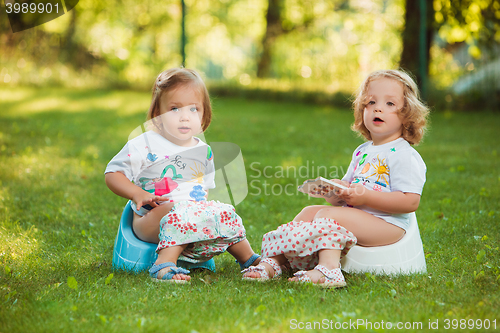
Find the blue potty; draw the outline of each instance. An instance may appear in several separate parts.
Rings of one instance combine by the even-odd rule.
[[[128,201],[123,211],[114,245],[112,265],[114,269],[121,269],[126,271],[141,272],[149,269],[155,261],[157,257],[156,250],[157,244],[143,241],[137,238],[132,229],[133,211]],[[201,263],[194,263],[178,260],[177,265],[186,269],[203,268],[216,272],[214,260],[211,259]]]

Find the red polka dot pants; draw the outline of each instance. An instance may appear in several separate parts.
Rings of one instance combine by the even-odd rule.
[[[298,222],[294,221],[282,225],[275,230],[268,233],[263,236],[263,240],[261,254],[263,258],[276,256],[282,254],[286,257],[289,262],[292,269],[297,270],[302,270],[313,269],[318,263],[318,251],[325,249],[341,250],[341,257],[345,256],[351,247],[355,245],[357,241],[356,237],[349,231],[338,224],[335,220],[326,218],[320,218],[312,221],[302,221]]]

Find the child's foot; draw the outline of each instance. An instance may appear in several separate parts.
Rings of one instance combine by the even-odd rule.
[[[166,263],[154,264],[149,271],[151,278],[156,281],[168,282],[181,283],[188,283],[191,278],[189,275],[190,271],[176,266],[173,262],[167,262]]]
[[[170,278],[173,280],[183,280],[190,281],[191,279],[192,278],[188,275],[180,273],[174,275]],[[167,268],[162,269],[158,272],[157,279],[163,279],[163,275],[164,276],[176,268],[171,268],[169,267]]]
[[[317,265],[313,270],[305,271],[300,271],[296,272],[294,277],[289,279],[289,281],[294,282],[312,283],[316,286],[327,288],[332,288],[343,287],[346,285],[344,277],[339,266],[330,270],[322,265]]]
[[[304,274],[308,276],[310,278],[311,282],[315,284],[318,283],[323,283],[326,279],[325,275],[319,271],[315,269],[311,269],[313,270],[305,271],[305,272]],[[296,276],[289,278],[288,281],[293,282],[297,282],[299,281],[299,277],[297,276]],[[300,271],[300,272],[304,272],[304,271]]]
[[[243,270],[251,266],[256,266],[260,263],[261,259],[261,256],[257,254],[254,253],[245,263],[240,263],[237,259],[236,262],[239,263],[241,270]]]
[[[260,261],[259,265],[255,266],[251,266],[243,270],[242,271],[244,280],[248,280],[263,281],[268,280],[272,278],[278,278],[282,273],[281,267],[279,265],[274,259],[269,258],[265,258]]]

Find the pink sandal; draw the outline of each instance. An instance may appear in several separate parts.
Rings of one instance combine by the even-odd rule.
[[[251,266],[241,271],[242,274],[249,272],[255,272],[260,274],[260,278],[254,278],[242,276],[242,280],[249,280],[263,282],[271,279],[267,271],[266,270],[265,266],[261,265],[262,263],[266,263],[270,265],[274,270],[274,274],[273,279],[279,279],[282,273],[281,268],[275,260],[270,258],[265,258],[256,266]]]
[[[294,276],[298,277],[298,282],[305,283],[312,283],[316,286],[324,288],[335,288],[344,287],[346,284],[345,280],[340,268],[336,268],[332,270],[329,270],[325,267],[321,265],[317,265],[314,269],[320,271],[325,277],[325,281],[322,283],[313,283],[311,279],[307,274],[306,276],[306,271],[301,270],[295,273]]]

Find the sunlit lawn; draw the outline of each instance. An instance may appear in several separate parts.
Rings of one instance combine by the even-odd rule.
[[[0,89],[0,332],[239,332],[252,331],[273,332],[291,331],[302,324],[320,322],[323,328],[335,328],[336,323],[401,323],[421,322],[413,327],[428,330],[430,321],[442,331],[456,319],[489,319],[491,331],[500,329],[500,207],[499,139],[500,114],[476,113],[433,112],[431,128],[423,144],[417,147],[428,167],[427,182],[417,215],[427,260],[427,274],[395,277],[347,275],[348,288],[328,292],[309,286],[301,286],[282,281],[265,284],[241,282],[238,266],[228,253],[216,258],[218,273],[194,272],[191,286],[177,286],[150,282],[146,274],[135,275],[111,269],[112,249],[122,208],[127,201],[108,191],[103,180],[103,171],[110,158],[122,147],[131,131],[142,123],[149,104],[149,94],[129,91],[83,91],[60,89]],[[320,203],[292,190],[307,177],[337,171],[340,178],[346,169],[353,149],[362,142],[349,129],[353,115],[347,110],[305,104],[221,98],[213,95],[214,119],[206,135],[207,140],[233,142],[241,147],[247,170],[250,194],[237,208],[245,223],[251,245],[259,252],[262,234],[289,220],[305,205]]]

